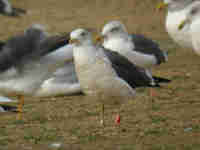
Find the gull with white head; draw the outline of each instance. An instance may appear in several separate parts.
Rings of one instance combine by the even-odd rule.
[[[151,70],[150,70],[152,66],[158,65],[167,61],[168,60],[166,52],[162,51],[159,47],[159,45],[150,39],[147,38],[142,35],[133,34],[129,34],[124,24],[123,24],[119,21],[111,21],[104,25],[104,26],[102,30],[101,35],[98,39],[103,41],[103,47],[104,47],[110,50],[115,51],[126,57],[128,60],[137,66],[141,68],[141,70],[142,70],[148,74],[154,84],[161,82],[166,82],[167,84],[170,80],[158,77],[153,78],[152,75]]]
[[[186,17],[187,12],[189,11],[191,6],[193,2],[198,1],[196,0],[163,0],[158,6],[159,9],[163,9],[163,8],[167,7],[168,10],[167,13],[165,25],[167,31],[170,37],[180,46],[186,48],[193,48],[192,43],[190,35],[190,29],[189,25],[185,25],[183,29],[181,31],[177,29],[181,21],[185,19]]]
[[[190,35],[192,40],[193,48],[196,54],[200,55],[200,38],[199,40],[200,32],[200,27],[199,29],[200,25],[200,1],[197,1],[193,3],[190,8],[187,14],[186,13],[186,18],[181,21],[178,27],[178,28],[180,31],[184,29],[185,26],[190,26]]]
[[[77,29],[70,33],[70,40],[74,45],[74,59],[76,72],[80,83],[81,88],[85,94],[92,95],[96,95],[102,104],[107,103],[117,103],[119,104],[125,102],[126,100],[130,100],[134,98],[135,94],[135,88],[142,86],[158,86],[151,83],[151,79],[146,73],[142,71],[125,57],[117,52],[106,49],[98,44],[96,46],[93,42],[91,33],[84,29]],[[103,107],[102,108],[103,113]]]

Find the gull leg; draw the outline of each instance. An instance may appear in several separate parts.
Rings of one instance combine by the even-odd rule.
[[[18,96],[19,101],[18,106],[18,111],[17,118],[18,120],[22,120],[23,107],[24,103],[24,97],[22,96]]]
[[[118,110],[118,113],[115,119],[115,123],[117,126],[118,130],[118,134],[120,137],[121,132],[120,123],[121,119],[120,112],[120,107]]]
[[[156,93],[153,88],[150,88],[150,97],[153,105],[154,101],[154,97],[156,96]]]
[[[121,118],[120,113],[120,108],[118,111],[117,117],[116,115],[115,123],[118,125],[120,125]]]
[[[101,107],[101,118],[100,123],[103,127],[104,125],[104,108],[105,110],[104,105],[102,102]]]

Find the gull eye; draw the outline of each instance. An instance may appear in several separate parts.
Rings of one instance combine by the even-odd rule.
[[[110,32],[114,32],[119,30],[119,28],[117,27],[113,28],[112,28]]]
[[[82,32],[81,35],[82,36],[86,36],[88,34],[86,32]]]
[[[192,9],[190,13],[193,15],[197,13],[199,11],[197,10],[199,9],[196,8]]]

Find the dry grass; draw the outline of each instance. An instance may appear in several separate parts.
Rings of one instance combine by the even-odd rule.
[[[24,117],[24,121],[16,121],[16,115],[11,113],[7,114],[1,114],[0,123],[0,150],[13,150],[15,149],[28,150],[32,149],[39,150],[51,149],[48,144],[59,142],[63,144],[60,150],[64,150],[68,149],[75,150],[92,150],[96,149],[119,150],[200,150],[200,144],[199,138],[200,134],[200,105],[199,98],[200,94],[199,63],[199,57],[194,55],[190,50],[184,50],[174,44],[167,35],[164,28],[164,12],[159,13],[155,11],[155,6],[158,1],[152,0],[108,0],[33,0],[18,0],[13,1],[15,6],[26,8],[29,12],[28,15],[15,19],[3,16],[0,16],[1,24],[0,36],[3,41],[10,36],[24,30],[24,28],[33,23],[39,23],[47,25],[48,31],[52,33],[70,31],[77,27],[94,27],[99,29],[108,20],[118,19],[124,22],[127,26],[130,32],[141,33],[156,40],[160,43],[162,48],[169,51],[169,63],[163,65],[154,69],[154,74],[165,76],[173,80],[172,83],[156,90],[158,94],[154,99],[154,103],[152,103],[148,95],[148,89],[139,89],[137,98],[122,106],[122,120],[120,128],[114,125],[114,119],[117,109],[113,106],[106,106],[106,127],[103,129],[99,124],[99,109],[99,105],[86,96],[63,97],[43,99],[31,98],[27,98],[25,102]]]

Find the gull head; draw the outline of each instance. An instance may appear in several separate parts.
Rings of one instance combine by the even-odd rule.
[[[73,30],[70,34],[70,43],[75,45],[76,46],[82,45],[85,44],[91,44],[92,42],[92,38],[91,34],[88,30],[80,28],[78,29]]]
[[[40,40],[41,40],[45,39],[48,35],[48,33],[46,31],[44,26],[39,24],[34,24],[32,25],[26,29],[25,28],[24,35],[26,35],[28,37],[35,37],[39,39]]]
[[[111,21],[106,24],[104,26],[102,30],[101,35],[103,38],[110,38],[119,36],[119,37],[123,36],[127,36],[128,34],[128,33],[124,24],[123,24],[119,21]]]
[[[197,0],[163,0],[163,2],[160,2],[157,7],[159,10],[160,10],[167,7],[169,11],[171,11],[183,9],[193,2]]]
[[[178,27],[179,30],[182,30],[186,24],[190,24],[189,25],[194,21],[195,21],[195,20],[200,18],[200,1],[195,1],[197,2],[194,2],[191,6],[189,11],[187,12],[186,17],[185,19],[181,21]]]

